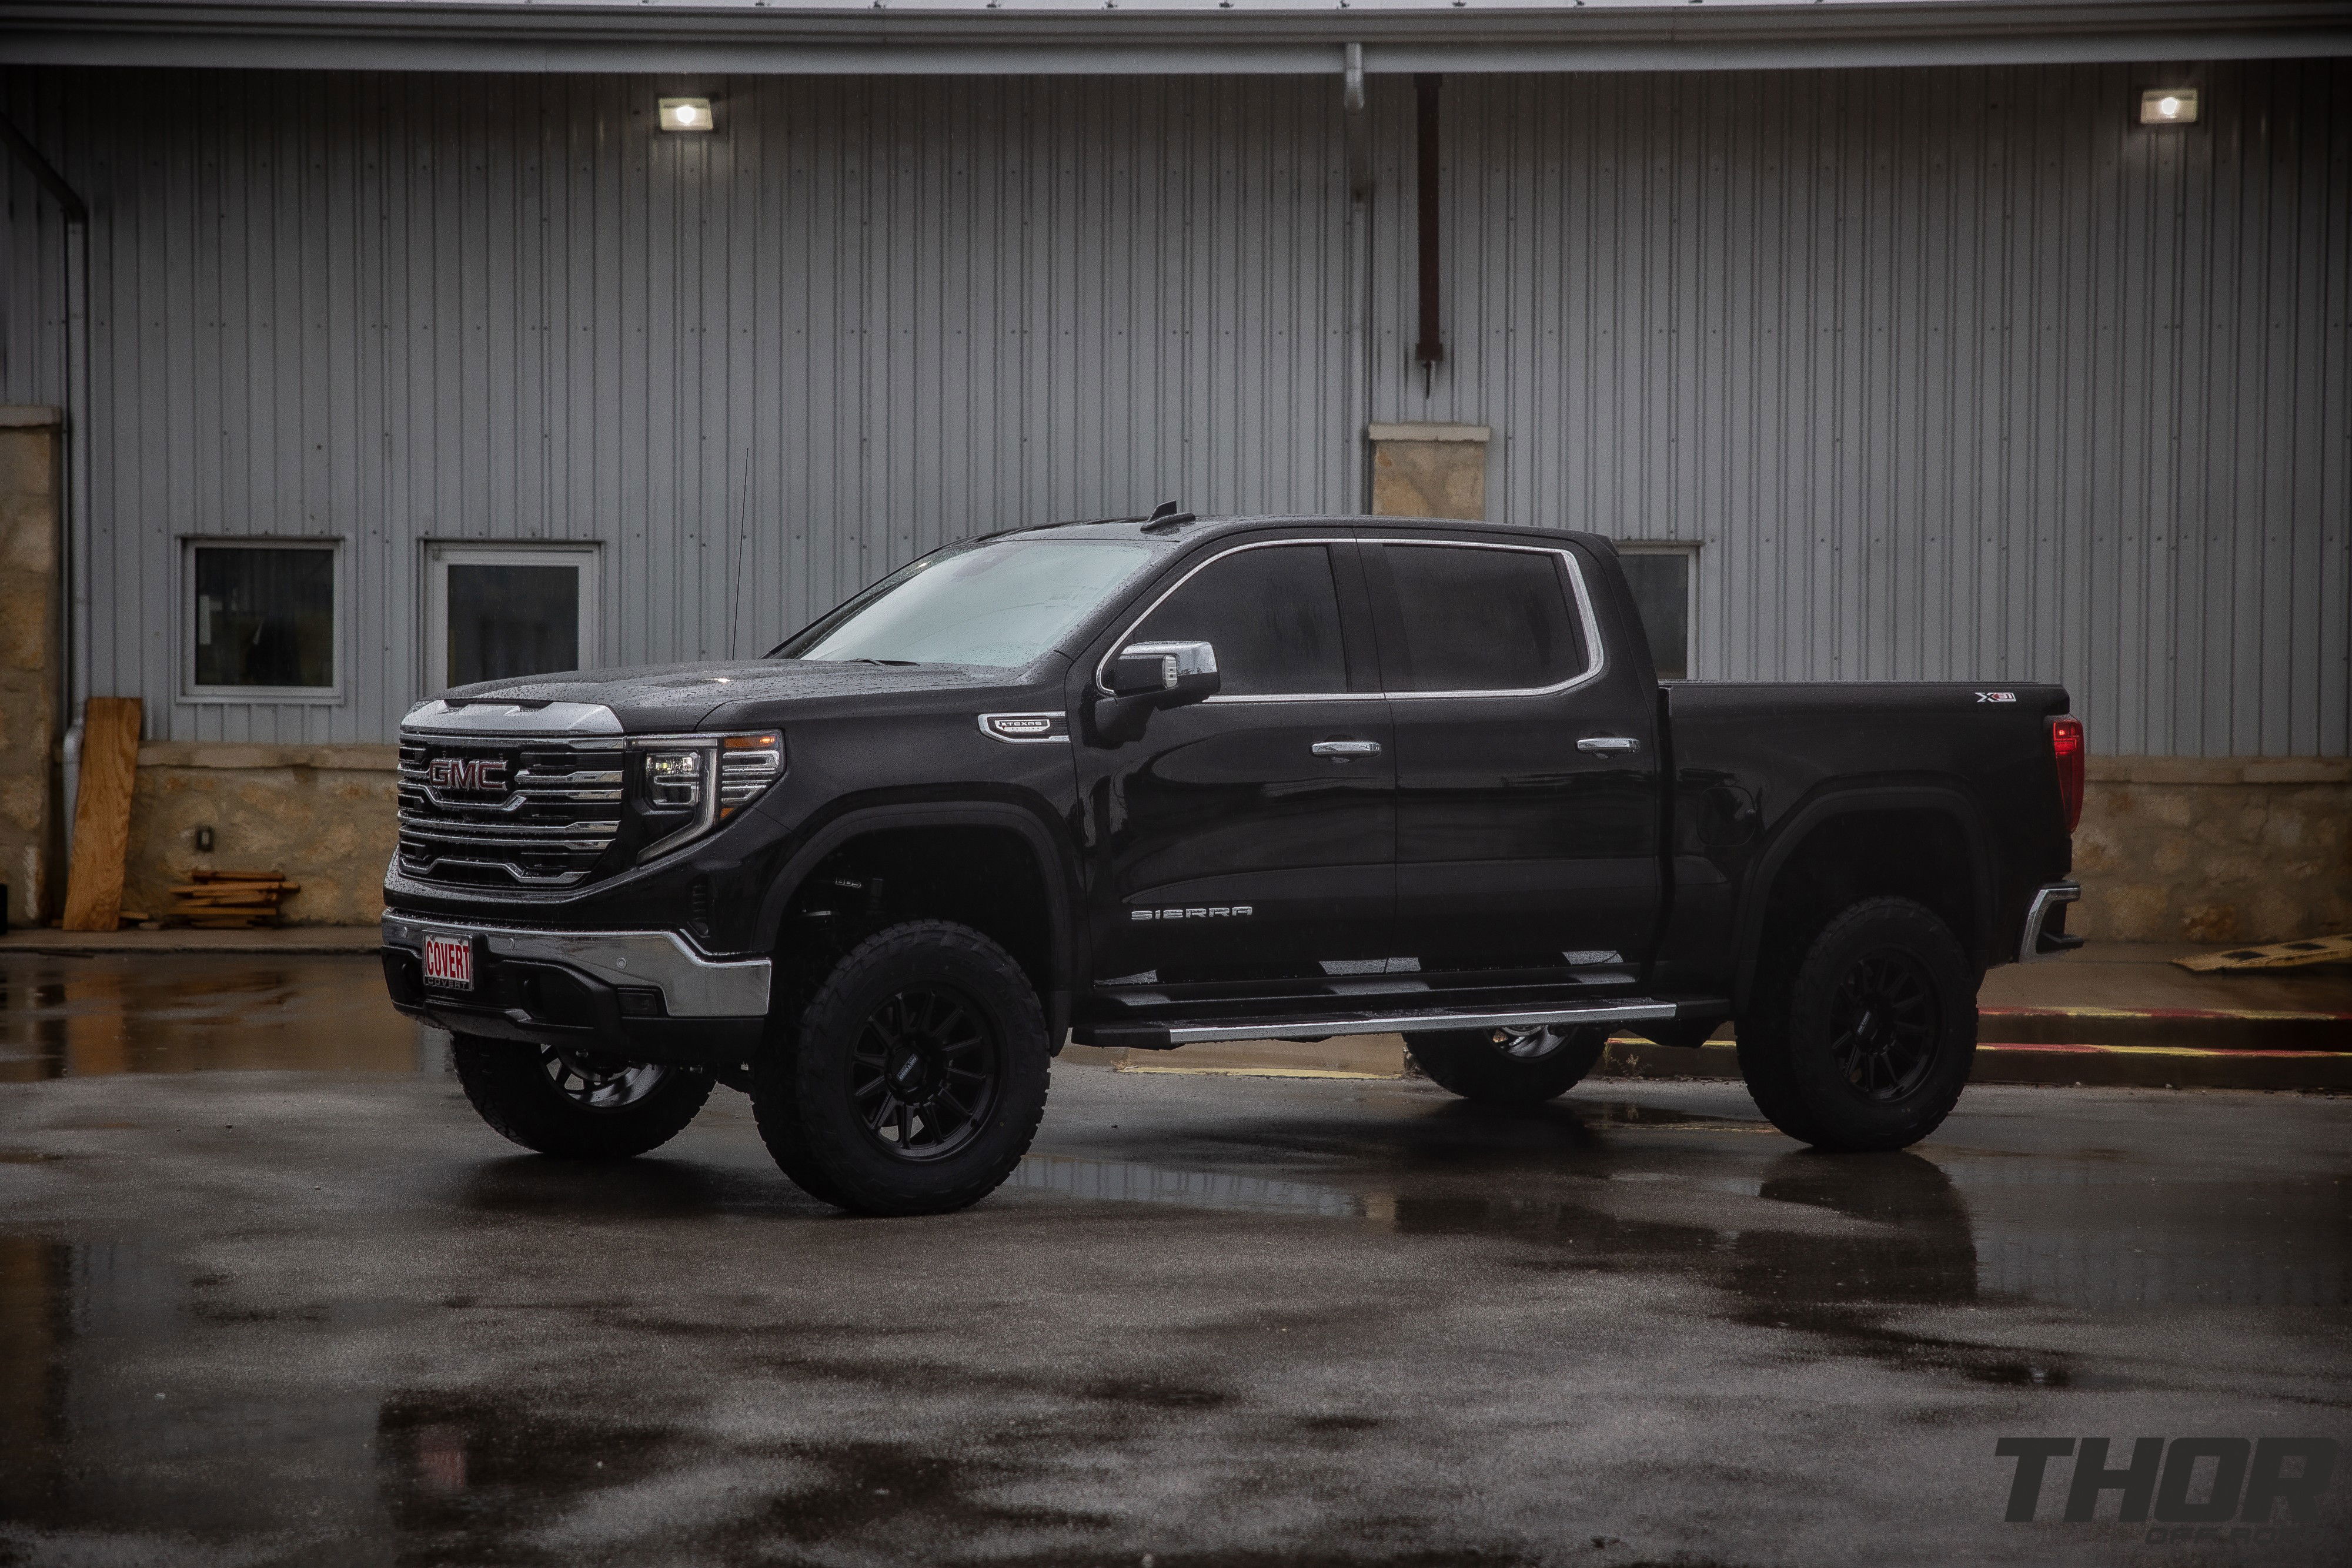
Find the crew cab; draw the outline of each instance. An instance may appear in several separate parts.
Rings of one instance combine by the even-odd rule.
[[[2084,744],[2062,688],[2013,683],[1661,684],[1612,545],[1591,534],[1391,517],[1196,517],[1166,506],[1151,517],[1022,529],[951,545],[895,571],[758,660],[572,673],[461,687],[413,709],[401,728],[399,846],[385,882],[384,972],[401,1010],[449,1030],[461,1082],[492,1128],[549,1155],[619,1158],[655,1147],[686,1125],[718,1084],[746,1092],[782,1170],[819,1199],[868,1214],[942,1211],[975,1202],[1007,1177],[1041,1123],[1051,1060],[1066,1041],[1156,1051],[1198,1042],[1399,1032],[1427,1077],[1474,1102],[1528,1104],[1559,1095],[1593,1068],[1612,1030],[1689,1048],[1733,1020],[1743,1074],[1763,1114],[1792,1137],[1834,1152],[1907,1146],[1940,1124],[1968,1081],[1983,973],[2063,947]]]

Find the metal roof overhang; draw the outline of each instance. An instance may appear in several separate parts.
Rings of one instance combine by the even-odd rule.
[[[1320,74],[1339,71],[1343,45],[1360,43],[1367,72],[1527,72],[1789,68],[2207,59],[2352,55],[2352,8],[2338,0],[2049,0],[2038,5],[2002,0],[1600,0],[1564,5],[1556,0],[1328,0],[1318,5],[1194,0],[895,0],[856,6],[759,0],[561,0],[553,5],[481,0],[0,0],[0,62],[47,65],[514,72],[908,74]]]

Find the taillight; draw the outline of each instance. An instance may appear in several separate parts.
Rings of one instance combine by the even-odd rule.
[[[2080,720],[2073,717],[2060,717],[2050,720],[2049,729],[2067,833],[2074,834],[2079,823],[2084,801],[2086,750],[2084,727]]]

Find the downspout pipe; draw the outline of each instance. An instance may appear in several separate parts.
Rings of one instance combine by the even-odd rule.
[[[92,656],[88,635],[90,602],[90,481],[89,214],[88,204],[10,119],[0,113],[0,141],[58,205],[64,220],[65,286],[67,293],[66,349],[66,513],[64,657],[60,662],[61,716],[68,723],[63,743],[63,831],[68,864],[70,861],[83,729],[80,704],[89,692]]]

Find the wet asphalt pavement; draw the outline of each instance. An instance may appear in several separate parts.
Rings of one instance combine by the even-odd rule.
[[[731,1091],[659,1154],[619,1166],[572,1166],[515,1152],[477,1122],[429,1041],[384,1008],[368,959],[0,959],[0,1562],[77,1563],[2341,1563],[2352,1542],[2352,1458],[2339,1463],[2311,1523],[2277,1522],[2239,1544],[2170,1540],[2173,1525],[2061,1519],[2070,1459],[2054,1460],[2034,1523],[2003,1521],[2015,1462],[1994,1454],[2001,1437],[2109,1437],[2120,1467],[2144,1437],[2352,1437],[2352,1100],[2229,1092],[1973,1088],[1939,1135],[1909,1155],[1836,1159],[1807,1155],[1764,1125],[1736,1084],[1600,1082],[1532,1114],[1483,1113],[1421,1082],[1174,1076],[1062,1065],[1039,1145],[1009,1186],[970,1213],[922,1220],[852,1220],[805,1199],[773,1170]]]

